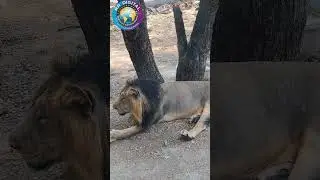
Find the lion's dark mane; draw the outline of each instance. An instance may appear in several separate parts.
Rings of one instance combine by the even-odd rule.
[[[135,79],[128,82],[126,83],[129,85],[133,87],[139,88],[148,101],[149,107],[148,109],[144,109],[142,115],[142,122],[141,126],[145,129],[149,127],[153,124],[159,119],[154,117],[154,116],[157,111],[160,104],[161,98],[161,87],[159,82],[152,80],[143,80]]]
[[[84,88],[90,88],[90,90],[94,95],[94,112],[98,118],[94,118],[98,127],[100,132],[103,156],[104,161],[107,162],[108,158],[105,152],[107,152],[106,148],[109,148],[109,143],[105,143],[109,140],[109,135],[106,136],[106,129],[109,128],[109,120],[110,116],[106,113],[106,100],[109,99],[110,94],[109,91],[109,63],[108,59],[94,56],[87,54],[82,54],[78,56],[71,56],[67,55],[61,58],[57,58],[51,62],[51,74],[53,78],[58,77],[67,80]],[[96,85],[97,88],[87,87],[85,86],[88,84]]]

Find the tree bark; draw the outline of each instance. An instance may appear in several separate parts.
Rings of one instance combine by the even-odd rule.
[[[240,61],[291,61],[295,59],[300,52],[301,42],[304,28],[306,23],[307,13],[307,0],[245,0],[240,3],[238,1],[228,0],[219,1],[219,7],[216,16],[212,41],[210,59],[215,62]]]
[[[180,8],[174,6],[174,13],[176,30],[177,34],[178,43],[179,58],[176,76],[176,81],[196,81],[203,80],[206,66],[206,62],[210,55],[210,51],[212,32],[216,7],[215,0],[200,0],[199,10],[195,22],[191,36],[188,44],[185,43],[187,42],[183,23],[182,14]]]
[[[90,55],[91,54],[108,60],[109,58],[108,47],[109,49],[109,39],[108,35],[109,29],[109,14],[110,8],[109,10],[108,2],[100,0],[99,1],[79,0],[71,0],[73,5],[74,11],[78,19],[80,25],[85,37],[87,44]]]
[[[182,14],[182,12],[178,5],[177,7],[173,7],[174,20],[175,24],[176,31],[177,37],[177,44],[179,60],[180,62],[181,57],[183,57],[187,51],[188,49],[188,43],[185,31],[185,29]]]
[[[146,6],[145,5],[144,0],[140,0],[140,3],[142,7],[144,14],[144,19],[143,21],[136,29],[128,31],[122,31],[123,36],[125,44],[136,72],[139,79],[150,79],[158,81],[162,83],[164,80],[159,71],[155,62],[151,43],[149,39],[149,36],[147,28]]]

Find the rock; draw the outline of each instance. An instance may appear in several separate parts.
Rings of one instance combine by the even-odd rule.
[[[168,146],[168,143],[166,139],[163,143],[165,147]]]
[[[157,14],[157,10],[155,8],[151,7],[147,7],[146,12],[147,16],[152,15],[153,15]]]
[[[167,14],[172,12],[172,5],[168,4],[163,4],[165,5],[162,5],[156,8],[157,12],[161,14]]]

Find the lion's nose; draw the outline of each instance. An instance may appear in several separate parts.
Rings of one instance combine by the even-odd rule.
[[[116,104],[113,104],[113,109],[117,109],[117,108]]]
[[[20,145],[19,141],[16,136],[11,136],[13,135],[9,136],[9,146],[14,149],[19,150],[21,149],[21,145],[20,147],[19,143]]]

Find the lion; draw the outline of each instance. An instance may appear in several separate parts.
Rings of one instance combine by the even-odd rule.
[[[104,160],[105,150],[104,141],[108,141],[105,137],[105,131],[107,119],[105,115],[106,92],[101,91],[107,87],[107,75],[104,70],[108,68],[103,61],[86,54],[80,57],[60,56],[53,61],[51,75],[40,87],[36,92],[31,102],[31,106],[27,111],[26,119],[10,134],[9,143],[11,147],[21,153],[23,158],[31,168],[38,170],[46,168],[57,162],[67,162],[67,170],[63,175],[65,179],[75,179],[84,180],[91,179],[102,180],[104,171]]]
[[[211,159],[210,163],[211,171],[210,175],[212,179],[249,179],[256,176],[262,170],[280,164],[288,164],[288,180],[305,180],[320,179],[320,90],[320,63],[288,62],[250,62],[228,63],[211,63],[211,103],[215,105],[212,109],[212,118],[214,122],[211,126],[210,136]]]
[[[210,92],[209,81],[181,81],[160,83],[153,80],[149,80],[129,79],[121,91],[118,100],[113,104],[113,108],[122,116],[129,113],[131,114],[130,118],[134,125],[126,129],[119,130],[111,129],[110,132],[110,142],[129,137],[142,131],[147,129],[152,125],[159,122],[164,122],[182,119],[189,119],[189,123],[196,123],[194,127],[189,131],[185,129],[181,131],[181,137],[186,140],[194,139],[198,134],[208,128],[210,117]]]

